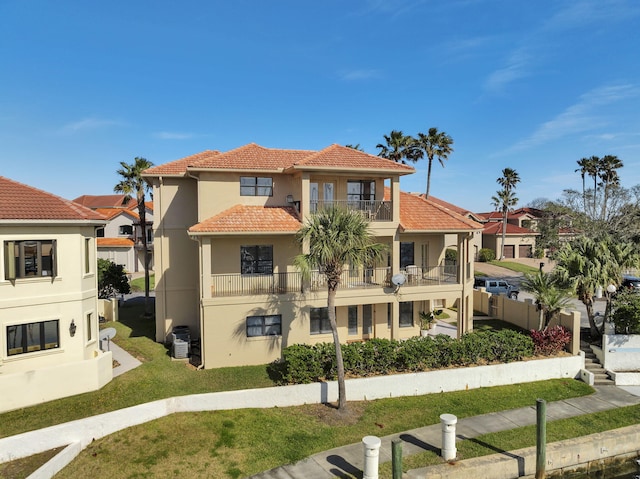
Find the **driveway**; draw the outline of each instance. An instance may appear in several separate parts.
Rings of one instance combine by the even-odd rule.
[[[516,272],[491,264],[479,262],[475,262],[474,266],[475,270],[483,273],[490,277],[501,278],[505,279],[510,283],[520,288],[520,285],[523,279],[523,274]],[[508,259],[509,262],[516,262],[528,265],[534,267],[539,267],[540,262],[544,262],[543,271],[548,272],[552,271],[555,266],[554,262],[548,259],[517,258],[519,259]],[[573,310],[579,311],[581,315],[581,328],[589,328],[589,323],[585,305],[577,299],[572,299]],[[594,311],[603,314],[606,306],[606,300],[596,300],[594,303]],[[536,300],[532,294],[520,290],[518,297],[519,302],[528,299]]]

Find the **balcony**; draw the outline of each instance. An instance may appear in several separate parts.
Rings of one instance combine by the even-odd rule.
[[[362,212],[363,216],[372,221],[393,221],[393,205],[391,201],[369,200],[333,200],[329,201],[311,200],[310,205],[310,211],[313,213],[329,207],[333,207],[338,206],[349,210]]]
[[[297,272],[276,273],[269,275],[255,274],[251,275],[233,274],[212,274],[212,280],[211,293],[212,297],[222,297],[266,294],[268,295],[307,292],[319,292],[326,291],[327,287],[326,277],[318,271],[313,271],[307,284],[303,283],[301,273]],[[403,287],[432,286],[458,283],[456,265],[450,266],[438,266],[421,268],[416,266],[409,266],[399,271],[407,277]],[[391,288],[391,267],[382,267],[380,268],[361,268],[357,270],[347,270],[342,273],[341,280],[338,290],[352,289]]]

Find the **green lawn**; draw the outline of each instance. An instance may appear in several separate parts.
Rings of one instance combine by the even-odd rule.
[[[538,268],[533,267],[515,262],[494,260],[489,262],[490,264],[504,268],[515,272],[524,273],[528,273],[532,274],[538,272]]]
[[[130,284],[132,292],[144,292],[145,288],[145,282],[144,277],[142,277],[131,280]],[[154,290],[155,286],[155,275],[150,273],[150,290]]]

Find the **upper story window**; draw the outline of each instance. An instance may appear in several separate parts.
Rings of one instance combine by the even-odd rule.
[[[256,245],[254,246],[241,246],[241,274],[273,274],[273,245]]]
[[[124,236],[128,236],[133,235],[133,226],[131,225],[120,225],[119,230],[119,235]]]
[[[375,200],[375,181],[361,181],[349,180],[347,183],[347,199],[350,201],[371,201]]]
[[[240,179],[240,192],[241,196],[272,196],[273,192],[273,182],[271,177],[250,177],[242,176]]]
[[[96,231],[96,237],[101,238],[103,238],[105,235],[104,227],[100,228],[99,227]]]
[[[56,276],[56,240],[25,240],[23,241],[7,241],[4,243],[5,265],[5,279],[25,278],[29,277]]]
[[[414,242],[401,242],[400,247],[400,267],[405,268],[408,266],[415,264],[414,246]]]

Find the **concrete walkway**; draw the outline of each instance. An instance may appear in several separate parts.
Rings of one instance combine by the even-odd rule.
[[[340,477],[362,477],[362,469],[364,464],[363,447],[361,442],[318,453],[297,463],[279,467],[251,477],[258,479],[320,479]],[[638,404],[640,404],[640,387],[622,388],[611,386],[597,387],[594,395],[547,403],[547,419],[551,421]],[[459,441],[489,433],[536,424],[536,407],[532,406],[478,416],[459,419],[456,432]],[[441,445],[441,424],[436,424],[396,434],[381,437],[380,463],[391,461],[391,446],[392,440],[399,438],[403,441],[402,450],[403,457],[426,451],[433,451],[438,453]],[[484,477],[481,471],[477,471],[477,477]]]
[[[117,363],[113,370],[113,376],[114,378],[123,374],[137,367],[142,364],[140,361],[123,349],[113,342],[110,342],[108,348],[111,351],[113,360]]]

